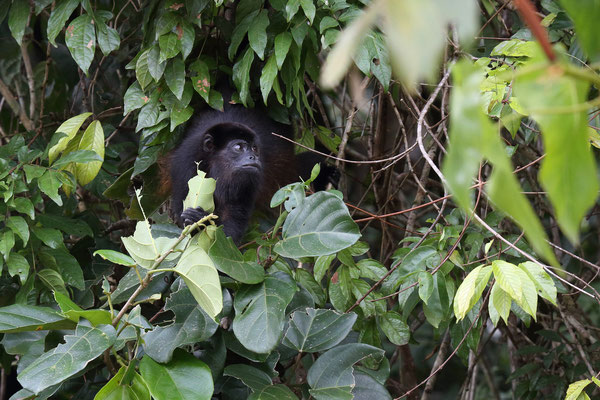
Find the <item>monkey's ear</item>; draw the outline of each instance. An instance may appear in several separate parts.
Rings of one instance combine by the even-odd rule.
[[[213,138],[211,134],[206,134],[206,135],[203,141],[203,148],[204,152],[212,153],[214,149],[215,145]]]

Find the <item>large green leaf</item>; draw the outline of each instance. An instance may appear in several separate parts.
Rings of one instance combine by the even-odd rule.
[[[239,91],[239,95],[243,105],[247,107],[250,97],[249,93],[250,77],[250,69],[252,65],[254,58],[254,53],[251,48],[248,48],[242,57],[234,64],[233,69],[233,80],[235,84]]]
[[[261,284],[245,286],[236,293],[234,304],[236,313],[233,323],[233,330],[237,338],[247,349],[259,353],[266,353],[272,350],[279,342],[282,335],[285,322],[285,310],[297,289],[296,284],[290,276],[283,272],[277,272],[266,277]]]
[[[55,39],[63,28],[67,20],[68,20],[72,13],[79,4],[81,0],[65,0],[58,3],[56,7],[51,14],[48,21],[47,30],[48,41],[56,47]]]
[[[75,18],[68,26],[65,33],[65,41],[74,59],[86,75],[93,59],[95,50],[96,42],[94,25],[91,16],[86,14]]]
[[[326,255],[337,252],[353,245],[360,237],[359,229],[350,216],[346,206],[340,198],[331,193],[325,192],[319,192],[306,198],[300,205],[290,212],[283,226],[283,239],[275,245],[274,251],[285,257],[295,258]]]
[[[549,67],[518,75],[514,85],[514,92],[522,106],[540,125],[546,153],[540,169],[540,181],[546,190],[554,208],[558,224],[572,243],[577,243],[581,221],[589,209],[595,204],[599,189],[596,171],[596,162],[590,150],[587,111],[577,111],[557,112],[552,109],[558,108],[569,110],[584,102],[588,98],[589,82],[556,71],[557,65]],[[575,68],[566,65],[565,68]]]
[[[331,310],[307,308],[306,310],[300,310],[293,313],[289,322],[289,326],[282,343],[287,346],[301,352],[321,352],[337,345],[347,336],[355,322],[357,317],[355,313],[342,314]]]
[[[159,364],[146,355],[143,358],[140,364],[140,372],[148,386],[153,398],[157,400],[210,400],[213,393],[213,381],[209,367],[203,362],[197,359],[192,355],[182,350],[178,350],[174,355],[172,360],[166,364]]]
[[[223,306],[223,301],[218,273],[211,259],[203,248],[195,244],[191,244],[184,252],[174,269],[183,279],[194,297],[198,303],[209,316],[213,318],[220,312]]]
[[[310,394],[318,400],[325,399],[329,400],[344,399],[353,399],[351,392],[355,384],[354,371],[353,365],[362,360],[370,358],[378,362],[384,357],[384,350],[366,344],[356,343],[352,343],[339,346],[331,349],[321,355],[308,371],[307,380],[310,387]]]
[[[31,331],[61,329],[71,329],[75,327],[74,323],[62,315],[51,308],[25,305],[19,304],[14,304],[9,306],[0,308],[0,333],[20,332]]]
[[[113,344],[116,338],[116,332],[112,325],[104,325],[96,329],[79,323],[73,335],[66,335],[64,343],[45,353],[33,362],[18,375],[18,379],[23,387],[37,394],[46,388],[61,383],[84,369],[88,363],[98,357]]]
[[[209,255],[218,270],[228,275],[239,282],[250,284],[261,283],[264,279],[264,270],[262,266],[255,261],[248,261],[244,260],[243,256],[233,241],[230,237],[226,237],[222,229],[217,229],[215,240],[209,251]]]
[[[152,75],[149,68],[149,54],[151,50],[148,49],[142,52],[136,62],[135,67],[136,78],[142,90],[146,88],[146,87],[153,79]]]
[[[174,350],[178,347],[207,340],[214,334],[218,326],[216,322],[204,312],[188,288],[184,285],[180,284],[179,288],[168,298],[164,307],[165,311],[172,311],[175,315],[175,320],[173,324],[162,326],[158,326],[143,335],[144,343],[144,351],[156,361],[164,363],[170,361]]]
[[[490,318],[496,327],[500,317],[502,318],[507,325],[508,323],[508,317],[510,312],[512,301],[511,296],[503,290],[499,284],[495,283],[492,288],[489,302],[488,306]]]

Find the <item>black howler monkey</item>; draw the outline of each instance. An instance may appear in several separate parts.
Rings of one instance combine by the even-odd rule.
[[[198,168],[206,172],[208,176],[217,180],[214,196],[215,202],[215,211],[224,227],[225,233],[239,243],[245,231],[256,202],[266,203],[279,187],[298,180],[300,174],[293,148],[293,144],[270,134],[274,132],[290,138],[290,127],[277,123],[255,109],[251,110],[238,105],[225,104],[224,111],[207,110],[196,115],[187,128],[185,138],[177,148],[171,153],[169,162],[172,193],[171,202],[171,216],[179,226],[184,226],[195,222],[208,214],[201,208],[182,210],[184,200],[188,192],[188,180],[195,176]]]

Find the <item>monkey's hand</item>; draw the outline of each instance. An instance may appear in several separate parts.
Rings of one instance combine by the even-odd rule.
[[[206,212],[201,206],[196,208],[188,208],[183,211],[180,218],[183,222],[184,226],[191,225],[205,217],[211,213]]]

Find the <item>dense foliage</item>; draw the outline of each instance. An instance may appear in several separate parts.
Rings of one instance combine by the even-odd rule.
[[[597,1],[293,0],[0,0],[0,221],[0,398],[191,399],[231,399],[551,398],[585,399],[599,391],[597,259],[599,231],[596,209],[598,186],[594,146],[600,146],[598,110],[600,7]],[[340,172],[338,187],[314,193],[310,185],[320,172],[316,165],[309,180],[282,187],[271,199],[271,210],[258,210],[240,248],[218,228],[218,215],[210,215],[182,230],[169,220],[164,203],[169,197],[160,176],[161,159],[177,144],[193,112],[204,108],[223,109],[224,91],[233,91],[232,101],[294,127],[297,151],[321,151]],[[187,205],[212,212],[215,181],[200,174],[191,180]]]

